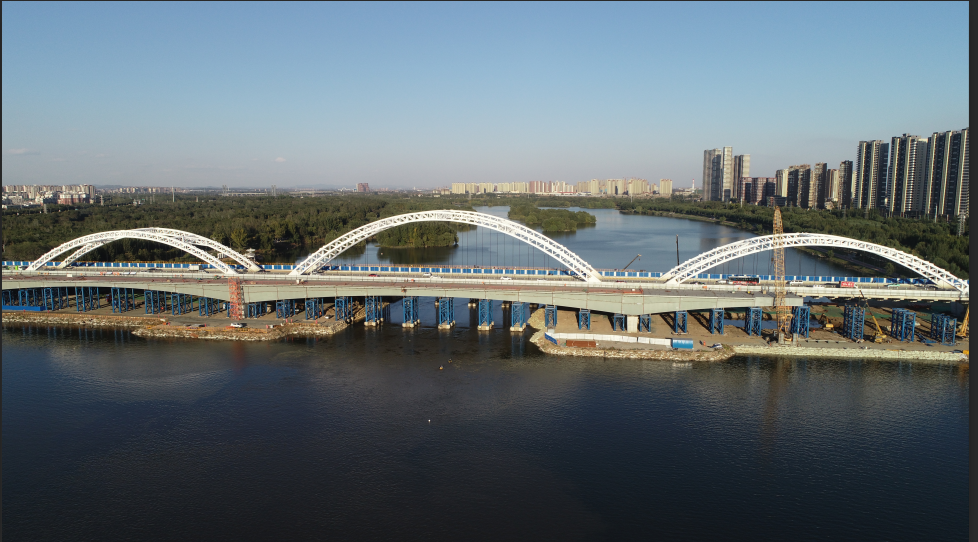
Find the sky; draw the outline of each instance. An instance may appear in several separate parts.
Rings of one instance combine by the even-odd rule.
[[[566,181],[628,177],[674,180],[678,188],[701,182],[703,150],[732,145],[734,154],[751,154],[751,175],[768,176],[791,164],[854,160],[857,141],[965,128],[969,121],[969,8],[967,3],[720,3],[567,3],[378,3],[2,3],[2,175],[4,184],[77,184],[154,186],[339,187],[367,181],[373,187],[437,187],[456,182]]]

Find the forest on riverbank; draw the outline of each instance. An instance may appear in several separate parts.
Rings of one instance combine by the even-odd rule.
[[[439,209],[473,209],[465,200],[390,196],[338,196],[296,197],[288,195],[273,197],[225,197],[210,195],[206,197],[177,196],[175,202],[146,203],[133,206],[130,198],[105,199],[107,204],[52,208],[49,212],[6,210],[3,214],[3,260],[33,260],[58,245],[81,236],[104,231],[150,227],[164,227],[192,232],[207,237],[241,251],[252,248],[264,262],[292,262],[296,256],[316,249],[345,233],[375,220],[409,212]],[[428,223],[400,226],[383,232],[374,240],[383,246],[448,246],[457,242],[457,232],[469,229],[469,225],[449,223]],[[190,261],[196,259],[178,249],[157,243],[127,239],[105,245],[83,258],[102,261]]]
[[[579,226],[596,224],[596,217],[584,211],[575,212],[562,209],[542,209],[530,202],[511,204],[508,214],[509,219],[522,222],[531,227],[540,226],[544,232],[561,232],[576,231]]]

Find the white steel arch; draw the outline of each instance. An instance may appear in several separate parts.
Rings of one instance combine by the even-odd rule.
[[[404,214],[387,218],[370,223],[345,234],[324,246],[297,265],[290,275],[301,275],[319,268],[349,248],[385,230],[401,225],[422,222],[450,222],[470,224],[494,230],[510,236],[526,243],[542,251],[555,259],[587,282],[600,282],[600,274],[590,264],[562,245],[532,229],[510,220],[478,212],[455,210],[433,210]]]
[[[233,259],[252,272],[258,271],[262,268],[245,256],[218,242],[203,236],[179,230],[164,228],[140,228],[135,230],[119,230],[123,231],[139,231],[162,235],[195,246],[203,246],[215,250],[219,259],[226,257]],[[86,244],[63,260],[57,267],[61,268],[66,267],[85,254],[103,245],[121,238],[103,239]]]
[[[227,274],[237,274],[233,268],[216,257],[186,241],[187,237],[196,235],[182,232],[184,238],[160,232],[155,232],[153,228],[148,229],[118,230],[96,233],[77,238],[56,247],[33,262],[28,266],[27,271],[36,271],[58,255],[73,249],[78,249],[68,258],[75,258],[106,243],[127,238],[138,239],[163,243],[182,250],[202,260]],[[210,241],[224,248],[220,252],[234,251],[214,241]],[[60,268],[74,260],[66,260],[67,263],[61,263]],[[243,258],[240,254],[234,253]]]
[[[840,248],[863,251],[878,255],[903,266],[932,281],[940,287],[956,289],[966,294],[970,293],[968,282],[958,278],[949,272],[931,263],[899,250],[867,242],[839,236],[809,233],[792,233],[781,235],[785,248],[815,246]],[[772,241],[775,236],[769,235],[751,238],[721,246],[692,258],[673,268],[662,276],[669,284],[681,283],[716,266],[735,259],[756,253],[773,249]]]

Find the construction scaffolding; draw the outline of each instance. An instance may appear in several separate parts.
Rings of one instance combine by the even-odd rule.
[[[774,302],[777,315],[777,335],[779,342],[783,342],[787,337],[791,318],[789,310],[786,304],[786,286],[784,260],[785,241],[780,207],[775,207],[773,223],[772,254],[772,261],[775,290],[775,298]]]
[[[902,308],[895,308],[892,312],[891,317],[890,336],[897,340],[913,342],[915,337],[916,313],[910,310]]]
[[[762,309],[759,307],[752,307],[747,310],[745,317],[745,330],[748,336],[761,336]]]
[[[228,279],[229,299],[230,299],[228,307],[228,317],[235,319],[244,319],[245,302],[240,280],[235,278],[229,277]]]

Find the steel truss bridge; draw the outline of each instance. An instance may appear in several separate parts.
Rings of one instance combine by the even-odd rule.
[[[155,228],[109,231],[80,237],[54,248],[19,271],[3,273],[3,290],[81,287],[138,289],[227,301],[231,299],[226,277],[240,284],[244,303],[272,302],[277,300],[359,296],[409,297],[413,296],[456,297],[552,305],[633,316],[676,311],[771,306],[774,298],[769,285],[744,286],[687,284],[689,280],[725,262],[771,249],[773,236],[756,237],[718,247],[684,262],[657,278],[602,279],[602,274],[574,252],[534,230],[504,218],[468,211],[439,210],[404,214],[379,220],[340,236],[291,269],[271,273],[237,251],[206,237],[173,229]],[[470,224],[500,232],[546,253],[566,268],[556,276],[528,279],[529,270],[495,268],[490,276],[464,275],[448,272],[457,270],[430,268],[432,277],[409,273],[377,277],[341,270],[320,271],[331,268],[330,262],[346,250],[384,230],[402,225],[432,221]],[[891,248],[837,236],[801,233],[784,235],[786,247],[829,247],[870,252],[912,270],[933,283],[937,290],[925,290],[909,286],[897,288],[833,289],[811,284],[789,287],[788,305],[801,305],[804,297],[854,298],[863,295],[869,299],[969,301],[969,283],[916,256]],[[108,243],[126,238],[164,243],[199,258],[210,271],[159,270],[149,274],[145,269],[119,274],[115,269],[76,267],[79,258]],[[511,280],[504,283],[498,273]],[[54,259],[67,253],[61,262]]]

